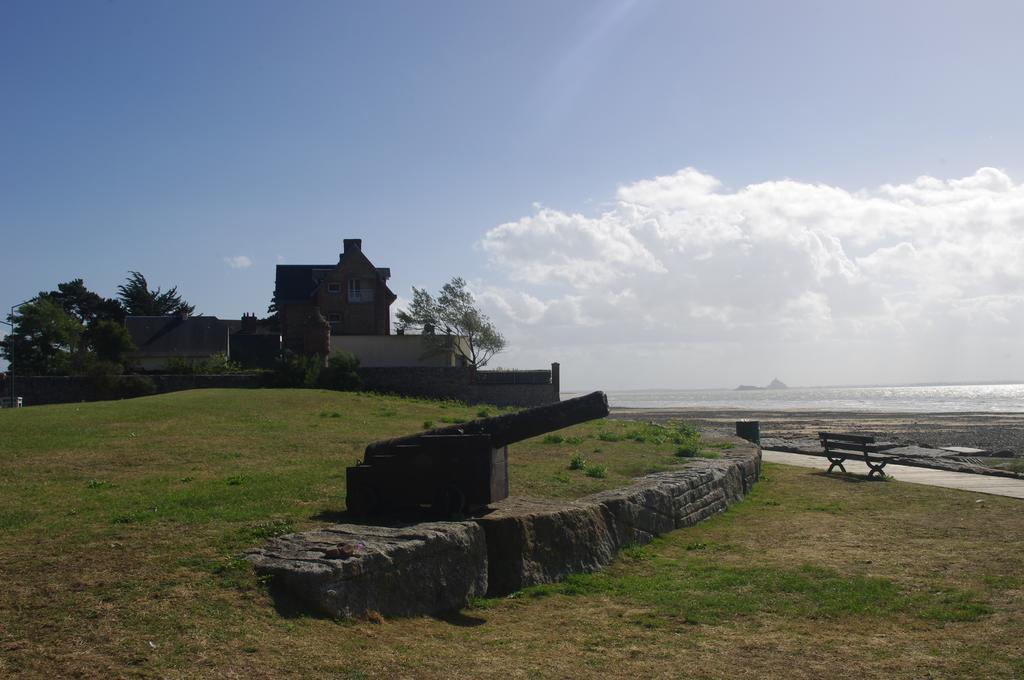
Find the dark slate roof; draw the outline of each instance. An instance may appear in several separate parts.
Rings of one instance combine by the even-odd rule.
[[[294,302],[305,302],[309,300],[317,286],[329,270],[334,269],[336,265],[285,265],[279,264],[276,268],[276,297],[279,303]]]
[[[275,290],[277,301],[282,304],[292,302],[308,302],[319,284],[328,273],[336,269],[337,265],[289,265],[279,264],[276,268],[276,286]],[[375,267],[378,277],[385,285],[391,274],[390,268],[384,267]]]
[[[128,316],[125,320],[125,326],[138,350],[133,357],[158,356],[208,356],[216,353],[228,351],[228,341],[229,323],[214,316],[201,316],[185,318],[175,316]]]

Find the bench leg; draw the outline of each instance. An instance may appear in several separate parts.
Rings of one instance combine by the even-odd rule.
[[[886,476],[884,472],[884,468],[886,465],[887,461],[873,461],[866,457],[865,456],[865,461],[869,468],[868,478],[872,478],[876,476],[880,479],[884,479]]]
[[[836,457],[829,455],[825,456],[831,464],[826,473],[826,474],[831,473],[834,468],[838,467],[843,473],[847,472],[843,464],[845,457]]]

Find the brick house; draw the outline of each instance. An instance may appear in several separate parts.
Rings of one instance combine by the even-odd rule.
[[[361,239],[343,239],[343,250],[336,264],[316,265],[277,265],[274,298],[279,315],[283,345],[286,349],[299,353],[312,353],[316,351],[310,337],[320,337],[319,327],[329,326],[329,335],[391,335],[390,306],[398,297],[387,287],[391,269],[375,266],[362,252]]]

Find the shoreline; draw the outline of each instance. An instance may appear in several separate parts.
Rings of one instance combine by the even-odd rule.
[[[647,420],[659,423],[681,421],[706,429],[733,431],[737,420],[756,420],[760,422],[761,436],[787,439],[816,438],[818,431],[825,430],[870,435],[882,439],[927,445],[932,447],[959,446],[987,449],[995,453],[1024,457],[1024,412],[895,412],[860,410],[833,411],[823,410],[794,410],[703,408],[646,408],[612,407],[608,417],[631,420]]]

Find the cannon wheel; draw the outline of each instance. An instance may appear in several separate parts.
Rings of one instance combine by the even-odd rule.
[[[434,511],[445,516],[460,515],[464,513],[466,506],[466,501],[464,493],[456,486],[450,484],[443,487],[437,491],[432,507]]]
[[[380,497],[377,491],[372,488],[362,488],[349,491],[346,497],[346,504],[348,512],[355,516],[363,517],[371,515],[379,511],[381,506]]]

